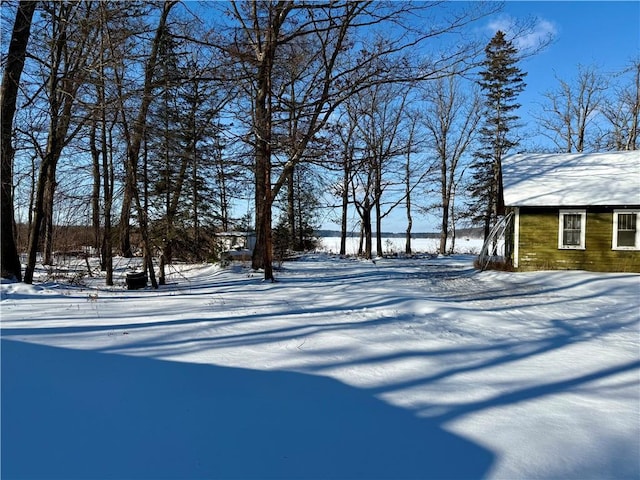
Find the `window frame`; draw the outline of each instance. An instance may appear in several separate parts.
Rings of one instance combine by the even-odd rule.
[[[558,226],[558,249],[563,250],[586,250],[586,209],[559,209]],[[565,215],[580,215],[580,243],[577,245],[568,245],[564,244],[564,219]]]
[[[640,210],[636,209],[614,209],[613,213],[612,232],[612,250],[623,251],[635,251],[640,250],[640,229],[638,228],[640,223]],[[633,246],[618,246],[618,220],[620,214],[635,214],[636,218],[635,245]]]

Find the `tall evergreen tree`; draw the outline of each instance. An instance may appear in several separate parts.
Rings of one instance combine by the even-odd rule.
[[[172,264],[173,248],[178,235],[175,228],[175,220],[180,192],[189,158],[182,154],[178,139],[181,130],[179,125],[180,117],[184,114],[178,100],[178,90],[182,79],[179,64],[179,47],[169,26],[165,26],[160,34],[158,53],[158,63],[154,76],[155,87],[152,94],[157,101],[150,106],[149,115],[150,121],[145,133],[145,140],[148,154],[144,156],[145,166],[142,171],[150,172],[150,178],[142,178],[140,187],[145,193],[145,205],[150,204],[153,214],[149,212],[151,242],[162,246],[159,282],[164,285],[164,263]]]
[[[520,105],[515,101],[526,86],[524,79],[526,75],[517,65],[519,59],[517,49],[512,42],[506,39],[504,32],[498,30],[485,49],[486,57],[482,64],[479,83],[484,97],[484,120],[480,132],[480,149],[474,153],[473,180],[470,193],[474,201],[472,208],[474,220],[484,224],[484,235],[486,239],[502,208],[501,181],[501,164],[503,157],[519,143],[512,132],[519,118],[516,112]]]

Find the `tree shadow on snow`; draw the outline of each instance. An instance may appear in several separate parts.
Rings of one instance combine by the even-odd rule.
[[[443,430],[438,424],[377,400],[367,393],[329,378],[286,372],[271,372],[166,361],[36,345],[2,339],[2,478],[300,478],[480,478],[487,473],[494,456],[482,447]]]

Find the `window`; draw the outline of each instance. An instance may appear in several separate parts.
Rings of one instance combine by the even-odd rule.
[[[586,212],[583,210],[561,210],[559,214],[559,224],[558,249],[585,249]]]
[[[640,249],[640,242],[639,233],[637,228],[639,211],[627,210],[615,210],[613,218],[613,241],[612,248],[615,250],[636,250]]]

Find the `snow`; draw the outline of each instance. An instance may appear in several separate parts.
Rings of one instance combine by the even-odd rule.
[[[636,151],[615,152],[588,154],[577,153],[571,154],[517,154],[504,158],[502,168],[505,206],[551,206],[640,205],[640,152]]]
[[[244,263],[236,262],[224,269],[210,265],[182,265],[172,269],[169,284],[157,290],[124,290],[124,268],[119,268],[116,287],[103,287],[103,279],[86,277],[76,286],[45,280],[32,286],[14,283],[0,283],[2,326],[2,478],[485,478],[500,479],[559,478],[640,478],[640,275],[567,271],[514,273],[474,271],[471,256],[363,261],[319,254],[283,264],[275,283],[266,283]]]
[[[483,239],[466,235],[455,237],[455,251],[459,253],[472,254],[479,254],[483,245]],[[439,251],[440,241],[439,237],[432,238],[412,237],[411,244],[412,252],[420,254],[423,253],[435,254]],[[382,240],[383,250],[382,255],[400,255],[405,252],[406,240],[403,236],[393,237],[387,236],[383,236]],[[319,250],[329,253],[340,253],[341,237],[320,237],[320,243]],[[346,237],[346,245],[345,253],[348,255],[357,255],[360,243],[359,236]],[[376,242],[374,237],[372,247],[376,255]],[[447,243],[447,250],[451,251],[451,238]]]

